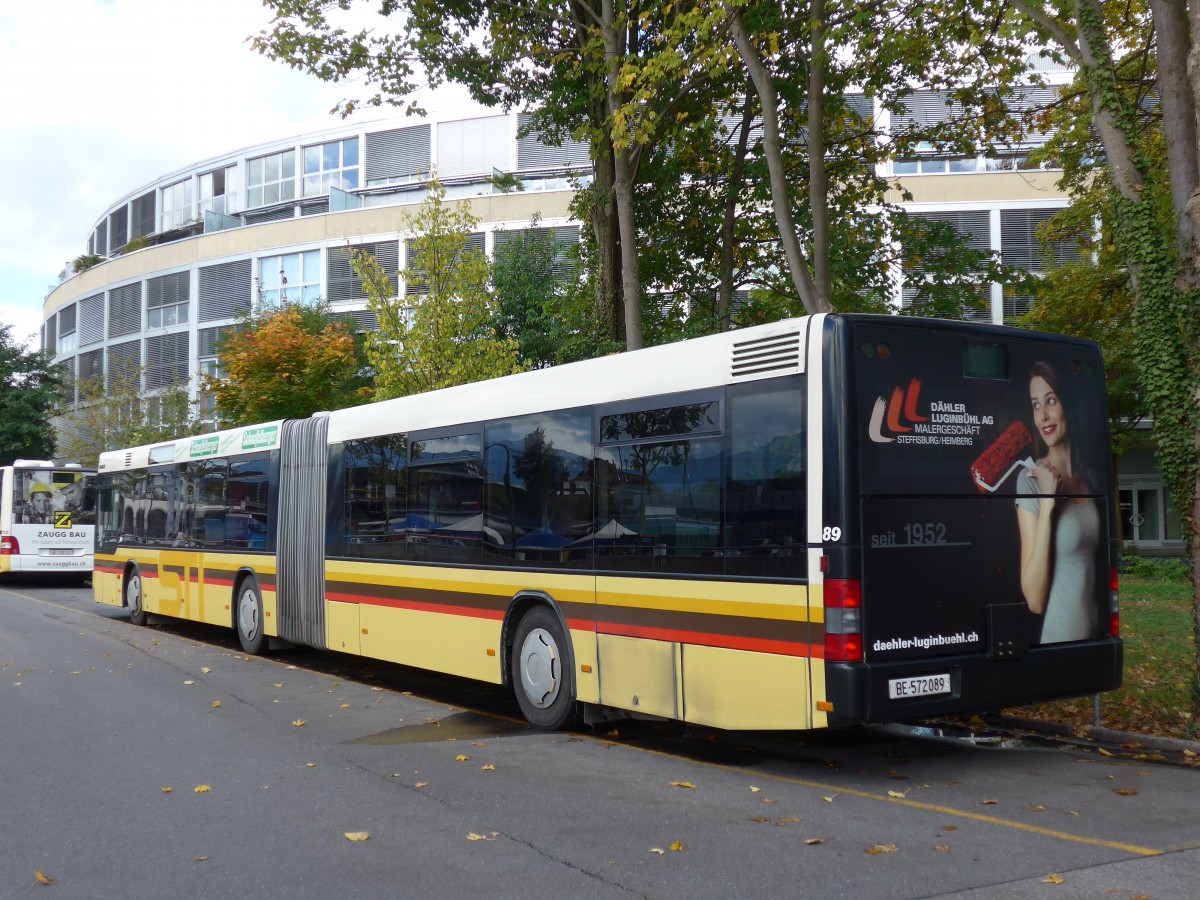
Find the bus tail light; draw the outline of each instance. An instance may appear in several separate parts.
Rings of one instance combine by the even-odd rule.
[[[823,588],[825,619],[824,657],[826,661],[848,662],[861,661],[863,657],[863,646],[861,616],[862,601],[861,582],[856,579],[826,579]]]
[[[19,555],[20,553],[19,544],[16,538],[12,536],[4,536],[0,538],[0,556]]]
[[[1118,567],[1110,567],[1109,573],[1110,577],[1110,599],[1111,603],[1110,612],[1110,633],[1112,637],[1120,637],[1119,598],[1119,578]]]

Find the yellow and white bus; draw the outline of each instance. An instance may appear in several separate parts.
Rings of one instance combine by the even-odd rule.
[[[0,577],[9,574],[91,577],[93,566],[95,507],[94,471],[84,470],[79,464],[17,458],[11,465],[0,466]]]
[[[334,650],[511,686],[526,718],[542,728],[563,728],[581,710],[593,720],[616,714],[664,717],[731,729],[807,729],[984,710],[1116,688],[1121,681],[1122,647],[1118,632],[1114,503],[1101,357],[1094,344],[1001,327],[879,316],[823,314],[402,398],[102,455],[94,598],[127,609],[136,624],[155,614],[232,627],[249,654],[277,641]]]

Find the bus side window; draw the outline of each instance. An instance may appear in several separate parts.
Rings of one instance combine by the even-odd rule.
[[[806,576],[805,530],[807,501],[805,404],[803,375],[790,379],[755,382],[729,388],[730,443],[725,552],[727,574],[800,579]]]

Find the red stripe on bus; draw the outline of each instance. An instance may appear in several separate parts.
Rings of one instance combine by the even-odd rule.
[[[803,642],[783,641],[667,629],[624,625],[618,626],[602,623],[597,626],[598,632],[604,634],[741,650],[748,650],[797,657],[817,656],[812,645]]]
[[[499,621],[503,619],[503,611],[442,604],[377,597],[360,594],[347,594],[327,592],[326,599],[359,604],[463,616]]]

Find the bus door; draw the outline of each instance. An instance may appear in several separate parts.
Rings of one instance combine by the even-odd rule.
[[[1109,568],[1112,484],[1104,386],[1100,357],[1094,345],[1032,336],[1008,329],[969,329],[925,322],[905,325],[889,323],[858,322],[846,354],[855,360],[861,530],[863,658],[870,671],[869,687],[858,709],[867,722],[971,709],[996,709],[1044,696],[1070,696],[1119,684],[1119,641],[1112,637]],[[1054,500],[1052,526],[1041,564],[1050,602],[1031,587],[1039,503]],[[1049,482],[1036,474],[1049,458],[1065,460],[1054,498],[1045,496]]]

